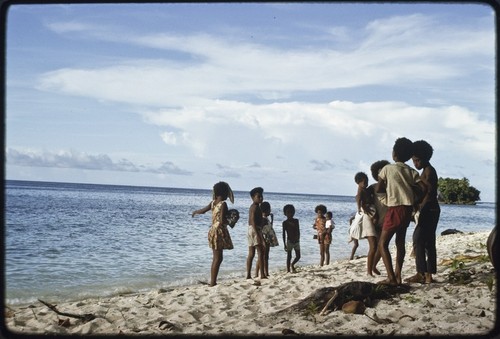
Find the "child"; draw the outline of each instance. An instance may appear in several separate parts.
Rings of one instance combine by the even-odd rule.
[[[401,272],[405,255],[405,240],[407,228],[410,222],[413,208],[414,200],[413,186],[420,186],[423,192],[426,189],[422,182],[417,171],[409,167],[405,162],[411,158],[413,153],[413,143],[408,139],[403,137],[396,140],[393,147],[392,156],[395,163],[384,166],[379,173],[379,180],[376,187],[376,193],[386,192],[386,196],[388,209],[383,224],[378,247],[388,275],[387,279],[379,282],[381,284],[386,284],[395,286],[401,284]],[[396,237],[396,246],[397,250],[396,259],[396,270],[393,269],[392,259],[389,250],[389,243],[395,233]]]
[[[265,201],[260,206],[262,211],[263,221],[262,234],[264,242],[264,263],[265,267],[264,270],[266,276],[269,276],[269,271],[268,267],[269,259],[270,247],[274,247],[279,245],[275,232],[273,228],[273,216],[269,202]],[[259,262],[257,262],[255,275],[257,276],[260,268]]]
[[[426,188],[426,193],[423,198],[418,207],[419,216],[416,220],[416,226],[413,235],[413,243],[417,273],[413,276],[405,280],[410,283],[417,282],[429,284],[433,282],[432,275],[436,273],[437,267],[436,240],[436,230],[440,215],[440,207],[437,198],[437,192],[438,178],[436,170],[429,162],[433,153],[433,149],[431,145],[423,140],[413,142],[413,155],[412,159],[416,170],[423,170],[420,177]]]
[[[332,232],[335,227],[335,223],[333,221],[333,215],[331,211],[329,211],[325,214],[326,218],[325,228],[326,230],[325,238],[325,242],[326,260],[326,265],[329,265],[330,259],[330,253],[329,249],[330,245],[332,242]]]
[[[333,220],[333,215],[331,211],[328,211],[326,214],[326,220],[325,227],[328,232],[327,233],[328,238],[329,236],[330,244],[332,241],[332,232],[334,228],[335,230],[335,224]]]
[[[329,247],[331,242],[331,238],[327,237],[326,222],[325,214],[327,211],[326,206],[322,205],[318,205],[315,209],[317,215],[314,223],[313,228],[317,230],[317,236],[320,249],[320,266],[324,265],[326,258],[326,264],[329,264],[329,256],[330,258]]]
[[[283,233],[283,238],[284,248],[287,253],[287,272],[290,272],[290,268],[292,270],[292,274],[296,272],[295,265],[301,258],[300,245],[300,234],[299,219],[294,218],[295,210],[294,206],[290,204],[284,205],[283,212],[287,219],[282,223]],[[295,259],[291,263],[292,251],[293,249],[295,252]]]
[[[351,253],[350,260],[353,260],[354,258],[355,253],[359,245],[359,241],[358,241],[361,233],[362,221],[358,213],[356,213],[350,217],[349,222],[350,227],[349,228],[349,235],[350,241],[349,239],[348,243],[353,242],[353,245]]]
[[[367,256],[367,273],[369,276],[373,276],[373,271],[372,269],[377,247],[377,239],[375,230],[375,226],[377,222],[377,218],[374,199],[375,199],[373,187],[368,190],[368,176],[363,172],[357,172],[354,178],[355,181],[358,186],[356,198],[358,213],[362,218],[362,225],[360,238],[366,238],[369,243],[369,250]]]
[[[371,165],[370,169],[372,176],[375,181],[376,182],[368,187],[368,188],[373,190],[375,193],[374,203],[376,211],[378,217],[375,226],[375,231],[377,239],[381,238],[380,237],[383,222],[387,211],[386,200],[386,195],[385,191],[381,192],[375,192],[375,188],[378,181],[378,175],[381,169],[387,165],[391,163],[386,160],[380,160],[375,162]],[[376,251],[372,266],[372,272],[376,274],[376,275],[380,275],[380,273],[376,267],[381,257],[377,246]]]
[[[263,241],[262,232],[263,219],[260,205],[263,200],[263,188],[259,187],[255,187],[249,192],[252,199],[252,203],[249,209],[248,231],[247,236],[249,247],[249,251],[246,264],[247,272],[247,279],[251,279],[251,269],[256,250],[257,250],[258,260],[261,278],[262,280],[267,278],[264,271]]]
[[[223,260],[223,249],[233,249],[233,245],[227,226],[228,222],[226,218],[227,209],[227,205],[225,201],[229,197],[230,201],[234,204],[234,198],[233,193],[229,185],[224,182],[219,182],[213,186],[213,195],[211,203],[201,209],[192,212],[192,217],[198,214],[203,214],[210,210],[212,211],[212,224],[208,232],[208,238],[209,246],[213,251],[213,258],[211,268],[211,278],[209,286],[215,286],[220,266]]]
[[[363,213],[372,220],[372,224],[376,224],[377,220],[376,210],[374,204],[374,192],[372,187],[368,188],[368,176],[363,172],[358,172],[355,176],[355,182],[358,186],[356,197],[356,201],[357,205],[358,213]]]

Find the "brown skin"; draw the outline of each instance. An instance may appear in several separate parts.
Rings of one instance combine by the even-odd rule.
[[[265,275],[265,276],[269,276],[269,270],[268,268],[269,260],[270,246],[267,245],[265,241],[263,241],[264,257],[264,261],[265,269],[264,267]],[[262,215],[263,217],[263,222],[265,222],[264,218],[268,218],[270,216],[271,219],[270,222],[273,223],[273,214],[271,213],[264,213],[264,211]],[[260,264],[257,260],[255,272],[255,276],[258,277],[260,269]]]
[[[412,158],[414,166],[418,170],[423,170],[420,177],[425,188],[425,194],[423,198],[418,207],[420,211],[427,202],[434,202],[437,198],[438,177],[435,168],[431,165],[429,161],[413,156]],[[427,284],[433,282],[432,273],[425,272],[423,276],[421,272],[417,272],[415,279],[419,279],[422,280],[422,276]]]
[[[249,225],[253,228],[256,233],[259,240],[259,245],[255,246],[249,246],[249,251],[246,264],[247,268],[247,279],[251,279],[251,270],[253,261],[255,254],[255,250],[257,250],[258,261],[261,275],[261,279],[268,279],[264,271],[265,267],[264,262],[264,247],[263,245],[264,241],[260,230],[262,219],[262,212],[259,205],[263,202],[263,195],[259,193],[255,193],[252,197],[253,202],[249,209]]]
[[[405,242],[407,227],[401,227],[395,231],[394,229],[388,230],[382,230],[378,244],[378,252],[382,259],[386,268],[388,278],[380,283],[391,285],[393,286],[400,285],[402,282],[401,272],[404,261],[405,253]],[[389,243],[394,235],[396,235],[396,269],[393,268],[392,259],[389,249]],[[385,192],[386,184],[384,180],[379,179],[375,189],[377,193]],[[396,162],[401,162],[397,157],[393,151],[393,160]],[[425,191],[425,187],[423,183],[419,182],[420,187]],[[376,259],[372,262],[377,263]]]
[[[412,158],[414,165],[417,170],[423,170],[420,177],[425,188],[425,194],[422,200],[419,205],[419,210],[428,202],[434,202],[437,198],[438,177],[435,169],[429,162],[414,156]]]
[[[292,257],[291,251],[287,251],[287,236],[289,242],[295,243],[299,242],[300,238],[300,228],[298,219],[293,218],[294,215],[292,211],[288,210],[286,214],[287,219],[282,223],[284,248],[287,253],[287,272],[290,272],[290,270],[295,273],[296,271],[294,266],[299,260],[301,256],[300,250],[295,250],[295,257],[292,263],[291,260],[291,255]]]
[[[324,239],[326,231],[325,229],[322,234],[318,234],[318,238],[320,250],[320,266],[323,266],[325,262],[325,258],[329,263],[330,252],[329,254],[329,245],[324,244]],[[316,225],[320,223],[325,224],[326,220],[326,219],[322,211],[319,210],[315,213],[317,213],[317,219],[316,217],[314,228],[316,228]]]
[[[209,286],[215,286],[216,284],[217,278],[221,264],[223,260],[223,249],[213,249],[213,258],[211,266],[211,280]],[[192,212],[192,217],[198,214],[203,214],[211,210],[211,203],[205,207],[201,209]],[[220,217],[220,222],[222,223],[226,214],[228,209],[226,203],[223,202]],[[220,196],[216,196],[214,201],[214,205],[218,204],[221,201],[226,201],[227,197]]]
[[[373,204],[373,200],[370,196],[367,189],[369,183],[364,179],[358,183],[358,189],[356,197],[356,200],[358,208],[358,212],[369,211],[368,205]],[[377,249],[377,238],[374,236],[365,237],[367,238],[369,245],[369,250],[367,256],[367,274],[370,276],[374,276],[373,273],[378,274],[376,268],[374,270],[373,268],[375,261],[375,257]],[[357,244],[355,242],[355,247],[353,247],[351,258],[352,259],[357,248]],[[373,216],[372,221],[374,225],[377,223],[377,219]],[[367,216],[366,214],[363,218]]]

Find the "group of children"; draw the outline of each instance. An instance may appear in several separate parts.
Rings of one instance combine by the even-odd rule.
[[[364,173],[360,172],[355,175],[355,181],[358,186],[356,198],[358,212],[351,220],[350,235],[354,243],[351,259],[353,258],[359,239],[366,238],[370,244],[367,259],[367,273],[372,276],[380,273],[376,268],[378,261],[382,258],[388,278],[378,283],[394,285],[401,284],[401,272],[405,255],[405,240],[407,228],[411,220],[418,220],[413,239],[417,272],[408,282],[432,283],[432,274],[436,273],[436,259],[435,236],[440,211],[437,199],[437,175],[435,169],[429,163],[433,151],[431,146],[423,140],[412,143],[408,138],[398,138],[395,143],[392,151],[393,165],[385,160],[378,161],[372,164],[371,171],[376,183],[368,187],[368,176]],[[279,245],[273,226],[273,217],[270,204],[263,201],[263,188],[257,187],[250,191],[252,202],[249,209],[248,228],[248,253],[246,265],[246,277],[250,280],[253,260],[257,251],[256,275],[265,280],[269,275],[268,264],[270,247],[274,247]],[[231,225],[227,219],[228,211],[226,202],[228,198],[234,203],[233,192],[227,183],[219,182],[213,186],[213,198],[209,205],[193,212],[192,216],[212,210],[212,225],[208,233],[209,246],[213,252],[210,287],[216,285],[217,276],[223,259],[223,250],[233,248],[227,225],[234,226],[234,219]],[[284,248],[287,253],[287,272],[295,272],[295,264],[300,260],[300,231],[299,220],[294,218],[295,210],[293,205],[287,204],[282,210],[287,219],[282,222]],[[332,231],[335,226],[331,214],[323,204],[315,207],[316,217],[313,227],[317,232],[317,237],[320,249],[320,265],[329,264],[330,258],[329,248],[332,241]],[[396,266],[394,270],[388,242],[396,235]],[[416,168],[423,171],[421,177],[416,170],[404,163],[412,158]],[[296,252],[292,262],[292,251]]]
[[[269,253],[271,247],[280,246],[273,226],[273,216],[269,202],[263,200],[263,188],[257,187],[250,191],[252,202],[249,209],[248,229],[247,233],[248,247],[248,254],[246,264],[246,277],[251,280],[251,270],[256,251],[257,257],[255,276],[265,280],[269,275]],[[208,233],[209,246],[213,252],[213,258],[211,268],[210,286],[216,285],[218,273],[222,262],[224,249],[233,249],[232,241],[227,226],[233,226],[237,220],[228,220],[229,215],[227,205],[225,201],[229,198],[234,203],[233,193],[229,185],[225,182],[219,182],[214,185],[212,201],[205,207],[192,212],[193,217],[198,214],[203,214],[210,210],[212,211],[212,224]],[[298,219],[294,218],[295,210],[294,205],[288,204],[282,210],[287,219],[283,221],[283,238],[284,248],[287,253],[287,272],[295,272],[295,265],[300,259],[300,227]],[[292,251],[296,253],[292,262]]]
[[[368,177],[364,172],[358,172],[355,176],[355,181],[358,186],[356,198],[358,210],[357,214],[352,218],[349,233],[354,243],[351,259],[353,258],[357,245],[357,239],[366,238],[369,243],[369,251],[367,257],[367,273],[372,276],[381,273],[375,268],[381,257],[387,273],[387,279],[380,281],[381,284],[397,285],[402,283],[401,273],[405,255],[405,242],[407,229],[412,219],[416,225],[413,237],[413,244],[417,273],[404,281],[412,283],[432,283],[437,264],[435,236],[440,214],[440,209],[437,197],[437,187],[438,177],[436,171],[430,162],[433,152],[432,146],[424,140],[413,142],[406,138],[400,138],[395,141],[392,154],[393,164],[385,160],[378,161],[372,164],[371,171],[376,183],[368,187]],[[394,234],[396,238],[396,264],[394,268],[389,250],[389,244]],[[412,158],[416,170],[404,163]],[[422,176],[416,171],[422,169]]]

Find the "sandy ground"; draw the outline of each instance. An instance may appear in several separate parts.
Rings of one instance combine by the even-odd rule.
[[[319,314],[324,305],[311,304],[303,310],[290,312],[279,312],[297,303],[319,288],[330,286],[335,287],[347,282],[362,281],[375,283],[385,277],[385,269],[382,262],[377,266],[383,275],[372,278],[366,275],[366,257],[349,260],[336,261],[327,266],[316,265],[301,267],[299,260],[297,273],[271,272],[269,279],[257,279],[221,280],[213,288],[202,284],[112,297],[62,302],[55,300],[44,300],[56,307],[56,311],[80,315],[90,314],[96,318],[88,321],[59,314],[40,302],[29,305],[6,305],[4,316],[4,335],[11,336],[18,334],[63,334],[188,335],[281,335],[285,334],[372,335],[483,335],[489,337],[497,337],[495,327],[498,331],[496,306],[497,284],[496,275],[487,255],[486,242],[489,232],[438,236],[438,271],[432,284],[409,283],[409,292],[395,295],[389,299],[377,300],[361,314],[348,314],[340,309]],[[408,244],[406,261],[403,270],[403,279],[415,274],[414,260],[409,257],[412,245]]]

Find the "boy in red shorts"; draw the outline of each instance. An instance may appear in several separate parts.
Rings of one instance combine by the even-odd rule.
[[[379,173],[379,179],[376,188],[376,192],[386,192],[386,200],[388,208],[383,224],[378,246],[379,252],[383,260],[387,273],[387,279],[377,283],[382,284],[386,284],[395,286],[402,283],[401,272],[405,255],[405,241],[407,228],[410,224],[414,203],[415,205],[414,187],[419,186],[421,190],[425,192],[425,187],[421,180],[417,171],[406,164],[405,163],[413,156],[413,144],[411,140],[403,137],[396,140],[393,148],[392,157],[395,163],[384,166]],[[389,244],[395,233],[396,237],[396,246],[397,250],[396,259],[396,270],[393,269],[392,258],[389,249]]]

